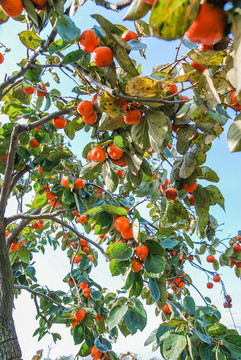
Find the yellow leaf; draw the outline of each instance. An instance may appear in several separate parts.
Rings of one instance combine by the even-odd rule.
[[[162,91],[162,87],[161,83],[153,79],[145,77],[135,77],[130,80],[126,88],[127,93],[128,93],[132,96],[142,97],[146,97],[150,98],[158,96],[161,97]]]

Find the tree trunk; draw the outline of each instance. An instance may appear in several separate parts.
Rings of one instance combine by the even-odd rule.
[[[5,228],[4,223],[0,217],[0,360],[11,360],[15,359],[17,360],[21,359],[21,350],[18,341],[12,316],[12,312],[14,295],[14,284],[11,265],[9,260],[8,251],[5,240]]]

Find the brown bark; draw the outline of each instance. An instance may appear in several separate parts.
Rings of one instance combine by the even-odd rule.
[[[9,259],[8,252],[5,241],[5,228],[4,223],[2,219],[0,219],[0,360],[11,360],[15,359],[17,360],[21,359],[21,350],[18,341],[12,316],[12,312],[14,295],[14,285],[12,272],[11,265]]]

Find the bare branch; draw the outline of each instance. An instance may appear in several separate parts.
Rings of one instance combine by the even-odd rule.
[[[33,297],[37,313],[47,324],[52,325],[52,322],[51,322],[41,313],[38,302],[37,301],[37,297],[34,293]]]
[[[51,213],[32,214],[34,213],[17,213],[13,215],[6,218],[6,224],[9,224],[13,222],[14,221],[21,219],[26,219],[30,221],[41,219],[51,219],[55,216],[57,216],[65,212],[67,210],[63,209],[61,209]],[[68,211],[74,211],[74,209],[72,209]]]

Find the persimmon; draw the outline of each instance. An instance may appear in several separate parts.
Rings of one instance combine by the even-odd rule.
[[[122,216],[119,216],[115,219],[114,224],[114,228],[120,232],[124,232],[125,231],[130,227],[130,223],[128,219],[126,217]]]
[[[169,85],[165,84],[163,88],[168,87],[168,91],[173,94],[176,94],[178,91],[177,85],[175,84]]]
[[[91,154],[94,161],[101,162],[103,162],[106,158],[106,154],[104,150],[101,146],[96,146],[98,147],[94,147],[93,151],[92,149],[92,154]]]
[[[43,168],[39,166],[37,170],[38,172],[42,173],[43,172]]]
[[[71,188],[68,184],[69,178],[69,177],[70,176],[66,175],[61,179],[61,185],[69,189]]]
[[[36,228],[41,229],[44,227],[44,226],[42,221],[39,221],[38,227]]]
[[[145,245],[138,245],[136,248],[135,252],[137,257],[141,259],[143,261],[145,260],[149,253],[149,248]]]
[[[127,240],[125,239],[132,239],[133,237],[133,232],[132,227],[130,227],[126,230],[121,232],[121,237],[122,235],[123,239]]]
[[[87,116],[91,114],[94,110],[94,108],[92,102],[88,101],[89,100],[86,100],[82,101],[82,102],[78,104],[77,109],[78,113],[83,116]]]
[[[29,143],[30,143],[30,145],[31,147],[36,148],[40,147],[40,145],[38,141],[37,142],[36,138],[32,138]]]
[[[8,230],[5,230],[5,237],[7,237],[10,233]]]
[[[123,176],[123,173],[124,175],[123,171],[119,170],[116,170],[115,172],[119,179],[120,178]]]
[[[85,318],[86,313],[84,309],[78,309],[75,314],[74,317],[76,320],[81,321]]]
[[[170,314],[171,312],[171,310],[168,304],[165,304],[162,309],[163,312],[167,314]]]
[[[179,287],[177,288],[183,288],[185,285],[183,281],[180,281],[177,286]]]
[[[91,355],[93,358],[97,358],[97,359],[101,357],[103,353],[102,352],[98,350],[96,346],[93,346],[91,349]]]
[[[37,222],[33,222],[31,225],[33,229],[37,229],[38,227],[38,223]]]
[[[19,244],[13,242],[10,246],[10,250],[15,252],[18,251],[19,247]]]
[[[83,223],[87,222],[87,217],[84,215],[81,216],[76,218],[76,221],[79,223]]]
[[[183,190],[190,193],[196,190],[197,188],[197,181],[195,181],[195,183],[191,185],[189,185],[185,183],[182,184],[182,186]]]
[[[134,40],[138,40],[138,36],[134,31],[128,30],[126,31],[122,34],[121,39],[126,42],[127,42],[134,39]]]
[[[203,73],[206,69],[205,67],[193,61],[191,61],[190,64],[193,68],[201,73]]]
[[[191,194],[189,194],[188,197],[190,204],[190,206],[194,206],[195,204],[195,200],[193,195]]]
[[[90,29],[91,30],[86,30],[81,34],[80,39],[80,45],[81,49],[87,52],[92,53],[95,49],[100,43],[100,37],[96,38],[96,34],[95,34],[94,30]]]
[[[233,250],[236,252],[240,252],[241,250],[241,245],[240,245],[237,243],[233,245]]]
[[[83,295],[85,298],[89,298],[90,296],[90,290],[91,292],[90,288],[86,288],[84,289],[83,290]]]
[[[124,157],[123,155],[121,158],[117,160],[111,159],[111,161],[112,163],[121,167],[123,167],[127,166],[127,163],[125,158]]]
[[[141,120],[142,114],[139,110],[135,109],[134,110],[130,110],[126,112],[128,113],[124,116],[124,122],[127,124],[138,124]]]
[[[87,257],[89,258],[91,262],[93,261],[93,257],[90,253]]]
[[[23,5],[22,0],[0,0],[0,5],[3,11],[9,16],[13,18],[20,16],[23,10]]]
[[[240,237],[238,234],[236,238],[238,242],[239,241],[240,243],[241,239],[241,235]]]
[[[103,319],[103,315],[100,315],[97,313],[96,317],[95,317],[98,322],[102,321]]]
[[[75,180],[74,183],[74,188],[77,190],[82,190],[80,189],[84,188],[85,184],[85,181],[79,178]]]
[[[142,2],[144,2],[150,5],[154,5],[156,2],[156,0],[142,0]]]
[[[234,110],[239,111],[241,111],[241,104],[237,102],[234,90],[231,94],[230,99],[230,104]]]
[[[79,254],[76,254],[74,258],[73,259],[73,263],[77,264],[78,263],[81,261],[81,258]]]
[[[4,60],[4,57],[2,53],[0,53],[0,64],[2,64]]]
[[[169,188],[165,191],[165,195],[167,199],[171,200],[175,200],[177,197],[177,190],[174,188]]]
[[[53,123],[54,127],[58,129],[62,129],[66,127],[67,123],[67,120],[62,116],[60,116],[58,117],[54,119],[53,118]]]
[[[93,52],[93,59],[97,67],[103,67],[110,66],[113,62],[113,54],[112,50],[108,47],[107,46],[103,46],[101,47],[97,47]]]
[[[50,200],[50,204],[49,202],[50,207],[54,207],[53,206],[56,208],[60,206],[60,202],[59,201],[55,202],[57,200]]]
[[[220,282],[221,281],[221,277],[218,275],[216,275],[213,277],[213,281],[216,282]]]
[[[93,161],[92,152],[92,150],[90,150],[87,154],[87,158],[89,162]]]
[[[206,257],[206,261],[210,263],[216,262],[215,261],[215,257],[213,255],[209,255]]]
[[[180,278],[176,278],[172,280],[174,281],[173,282],[176,284],[180,283],[181,279]]]
[[[91,102],[92,102],[93,105],[96,100],[98,96],[98,94],[95,94],[92,98]]]
[[[201,44],[199,48],[200,51],[209,50],[213,50],[213,44],[208,44],[210,45],[206,44]]]
[[[193,261],[194,259],[193,255],[189,255],[188,258],[189,261]]]
[[[89,247],[88,246],[85,246],[81,247],[81,250],[86,253],[90,252],[89,251]]]
[[[75,326],[79,324],[79,321],[77,320],[73,322],[72,321],[71,325],[74,329],[75,327]]]
[[[46,194],[46,198],[49,200],[55,200],[55,198],[56,198],[54,193],[50,192],[47,192]]]
[[[31,1],[36,9],[38,10],[42,10],[46,7],[47,3],[47,0],[31,0]]]
[[[107,152],[108,154],[112,159],[117,160],[121,158],[123,154],[123,151],[116,146],[115,146],[113,142],[109,147],[108,145]]]
[[[85,123],[90,124],[94,124],[96,122],[97,118],[97,114],[94,110],[91,114],[83,116],[82,118]]]
[[[213,288],[213,283],[209,282],[207,284],[207,288],[209,289]]]
[[[46,96],[47,89],[44,85],[40,85],[39,88],[40,88],[44,91],[42,91],[38,89],[37,90],[37,96],[41,98]]]
[[[88,284],[89,283],[84,282],[80,282],[80,284],[79,285],[81,290],[83,290],[89,287]]]
[[[126,100],[124,99],[120,99],[116,101],[118,102],[118,103],[125,112],[128,108],[128,104]]]
[[[227,17],[226,13],[222,8],[218,6],[214,6],[209,3],[205,2],[200,4],[199,12],[196,18],[192,24],[184,34],[187,39],[192,42],[202,43],[208,45],[214,44],[221,40],[224,34],[225,29],[227,24]]]
[[[131,267],[134,272],[139,272],[141,270],[142,266],[142,264],[137,259],[133,258],[132,265],[132,267]]]

